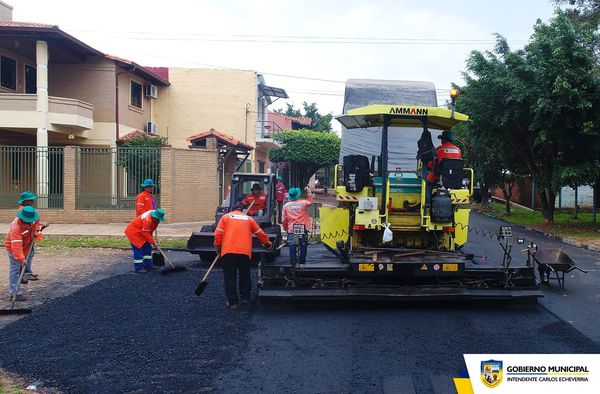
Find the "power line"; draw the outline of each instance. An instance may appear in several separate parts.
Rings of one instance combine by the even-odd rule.
[[[156,32],[142,31],[128,31],[115,33],[109,38],[135,40],[176,41],[234,42],[279,43],[296,43],[333,44],[337,43],[346,44],[364,44],[403,45],[414,44],[439,45],[495,44],[497,40],[489,39],[474,39],[423,37],[378,37],[344,36],[316,36],[294,35],[274,35],[240,34],[194,33],[169,33],[170,37]],[[88,33],[99,33],[106,34],[107,32],[88,30],[75,30],[71,32]],[[511,43],[525,43],[525,40],[510,40]]]

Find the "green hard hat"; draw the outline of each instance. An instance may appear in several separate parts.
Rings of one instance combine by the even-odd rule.
[[[145,179],[141,185],[140,185],[142,189],[148,187],[156,187],[156,186],[153,181],[153,179],[147,178],[149,179]]]
[[[298,199],[300,196],[302,192],[300,188],[290,188],[288,192],[290,201],[294,201]]]
[[[17,215],[23,222],[28,223],[33,223],[37,221],[39,217],[37,210],[33,207],[31,206],[27,206],[17,212],[19,213]]]
[[[24,201],[35,200],[38,198],[33,192],[29,191],[25,191],[20,194],[20,198],[18,201],[19,204],[23,204]]]
[[[165,212],[162,208],[158,208],[155,210],[151,211],[151,216],[157,219],[161,222],[167,221],[166,220],[165,216]]]
[[[447,139],[452,142],[456,142],[457,140],[455,135],[449,130],[445,130],[437,137],[440,139]]]

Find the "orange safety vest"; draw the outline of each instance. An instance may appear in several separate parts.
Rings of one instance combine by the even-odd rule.
[[[154,195],[143,190],[136,198],[135,204],[136,213],[136,217],[146,212],[157,208],[156,199]]]
[[[260,210],[264,210],[265,208],[267,195],[264,193],[260,193],[257,195],[251,193],[246,196],[242,202],[245,206],[249,206],[254,200],[254,204],[247,213],[252,216],[253,214]]]
[[[124,232],[129,241],[138,248],[140,248],[147,242],[154,244],[156,243],[152,235],[155,229],[158,227],[159,221],[155,221],[151,214],[152,210],[150,210],[136,217],[129,223]]]
[[[10,226],[10,229],[5,240],[5,247],[7,251],[13,255],[15,259],[21,262],[26,259],[25,253],[29,252],[29,250],[35,236],[35,229],[34,224],[28,224],[24,222],[17,217],[13,221]]]
[[[238,210],[236,210],[222,216],[215,231],[215,238],[214,243],[215,247],[221,248],[221,256],[228,254],[242,254],[252,257],[252,238],[253,234],[257,236],[260,241],[265,245],[269,243],[269,238],[266,234],[251,217]]]
[[[444,158],[453,159],[462,159],[462,154],[460,148],[459,148],[451,142],[447,141],[442,144],[436,148],[437,164],[438,166]],[[439,178],[433,171],[428,173],[427,178],[430,182],[437,182]],[[430,169],[433,167],[432,162],[428,162],[428,166]]]

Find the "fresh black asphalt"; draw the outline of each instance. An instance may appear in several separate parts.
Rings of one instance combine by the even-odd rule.
[[[163,276],[154,273],[145,275],[127,274],[111,277],[44,305],[32,314],[0,330],[0,367],[66,392],[112,393],[117,392],[175,392],[280,393],[284,392],[315,393],[452,392],[452,377],[465,368],[462,353],[600,353],[600,345],[591,339],[585,323],[579,332],[564,314],[572,306],[564,299],[585,300],[594,296],[595,289],[582,289],[583,281],[594,281],[597,275],[568,278],[566,291],[545,291],[558,300],[551,304],[502,306],[494,305],[443,305],[388,307],[357,305],[321,305],[317,306],[255,305],[228,312],[224,307],[221,271],[215,272],[204,295],[199,298],[192,293],[204,270],[197,267],[195,257],[184,253],[171,253],[177,262],[189,266],[189,271]],[[473,252],[495,258],[495,241],[471,237]],[[593,268],[598,260],[598,253],[566,248],[581,265]],[[472,214],[474,224],[494,229],[498,222]],[[589,319],[597,322],[597,313]]]

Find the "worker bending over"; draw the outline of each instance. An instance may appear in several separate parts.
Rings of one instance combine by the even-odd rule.
[[[35,247],[33,244],[30,252],[25,269],[24,278],[25,281],[37,281],[40,277],[32,272],[32,263],[35,253]],[[19,211],[28,206],[33,206],[35,201],[38,197],[34,193],[30,191],[26,191],[21,193],[20,198],[18,201],[19,207]],[[36,229],[37,235],[35,240],[38,241],[42,239],[42,235],[41,231],[50,225],[45,222],[40,222],[38,219],[33,225],[34,229]]]
[[[265,210],[267,195],[262,192],[262,187],[259,183],[255,183],[252,187],[251,192],[243,199],[242,203],[244,208],[250,206],[254,201],[254,203],[250,208],[247,215],[254,216],[262,216]]]
[[[5,247],[7,251],[10,266],[9,269],[9,299],[13,297],[17,291],[17,286],[21,270],[25,268],[27,263],[28,255],[33,244],[34,240],[37,235],[37,229],[38,213],[34,207],[30,206],[26,206],[17,212],[17,216],[11,223],[9,231],[5,240]],[[20,289],[16,296],[16,301],[23,301],[27,300]]]
[[[227,301],[226,306],[231,309],[237,308],[239,299],[236,286],[237,278],[239,271],[239,291],[243,304],[250,303],[250,296],[252,287],[250,273],[250,261],[252,254],[252,238],[255,234],[262,244],[270,248],[272,245],[267,235],[251,217],[242,212],[243,204],[236,204],[231,212],[224,215],[220,220],[215,231],[214,245],[217,250],[217,254],[221,256],[224,278],[224,285]]]
[[[165,211],[158,207],[157,209],[148,211],[136,217],[129,223],[124,232],[131,244],[133,255],[134,268],[135,272],[141,274],[156,269],[153,264],[151,253],[153,248],[157,249],[157,243],[153,237],[152,234],[161,222],[165,222]]]
[[[153,210],[157,208],[157,204],[155,196],[153,195],[154,189],[157,186],[154,184],[152,179],[146,179],[141,185],[142,191],[136,198],[135,204],[136,213],[136,217],[150,210]]]
[[[295,258],[296,246],[294,243],[294,225],[304,225],[307,236],[308,234],[308,230],[312,228],[312,224],[311,219],[307,211],[307,207],[313,203],[313,198],[311,190],[307,187],[305,190],[306,195],[305,198],[300,198],[302,193],[300,188],[290,188],[288,193],[290,201],[284,205],[282,223],[284,229],[288,234],[288,240],[291,262]],[[307,251],[307,242],[299,244],[300,251],[299,264],[305,264]]]

